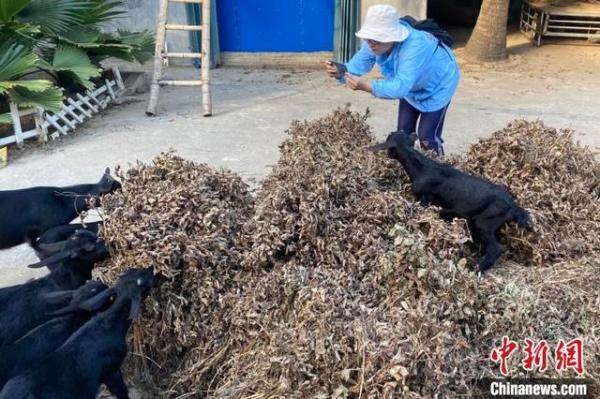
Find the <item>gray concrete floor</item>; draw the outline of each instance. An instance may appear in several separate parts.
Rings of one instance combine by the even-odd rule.
[[[159,117],[149,118],[144,115],[146,94],[136,97],[130,103],[112,107],[102,116],[97,117],[72,135],[48,144],[30,146],[11,160],[8,167],[0,170],[0,189],[13,189],[41,185],[63,185],[97,181],[105,167],[119,164],[125,167],[137,160],[148,161],[162,151],[173,149],[186,158],[233,170],[250,182],[260,180],[278,160],[278,145],[285,137],[285,130],[293,119],[312,119],[329,113],[336,107],[351,103],[353,109],[362,111],[368,106],[374,114],[370,120],[375,136],[382,137],[395,128],[397,102],[377,99],[363,92],[353,92],[326,77],[322,71],[259,70],[220,68],[212,71],[213,117],[201,117],[199,89],[166,89],[162,91]],[[597,152],[600,144],[600,47],[568,46],[545,46],[535,49],[521,35],[511,35],[510,42],[511,55],[508,61],[486,66],[462,64],[463,75],[458,92],[447,115],[444,135],[447,153],[462,152],[471,144],[499,129],[515,118],[542,119],[550,126],[573,128],[582,144],[592,146]],[[22,246],[0,252],[0,286],[13,284],[37,275],[23,266],[36,260],[27,246]],[[200,72],[189,68],[173,68],[168,71],[174,77],[189,77]]]

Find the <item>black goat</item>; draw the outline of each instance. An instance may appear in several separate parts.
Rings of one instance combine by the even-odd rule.
[[[104,383],[118,399],[128,398],[127,388],[123,380],[120,368],[127,352],[126,336],[132,321],[139,312],[142,301],[149,293],[154,283],[153,270],[149,269],[131,269],[123,274],[115,286],[82,303],[81,307],[92,311],[101,307],[112,297],[114,301],[108,309],[96,315],[86,323],[61,346],[36,367],[8,381],[0,393],[0,399],[25,399],[31,397],[42,397],[46,399],[95,399],[101,383]]]
[[[0,347],[11,343],[18,339],[34,328],[51,319],[50,313],[57,310],[60,306],[49,304],[41,295],[58,290],[70,290],[78,288],[91,278],[91,273],[95,263],[108,257],[108,252],[104,244],[98,242],[95,234],[88,231],[78,231],[67,243],[63,251],[32,266],[37,267],[48,265],[51,271],[49,275],[23,284],[0,289]]]
[[[121,184],[110,175],[110,170],[107,168],[100,181],[95,184],[87,184],[64,187],[36,187],[18,190],[0,191],[0,249],[8,248],[28,241],[33,243],[39,235],[53,227],[68,223],[77,217],[79,213],[89,208],[87,199],[92,196],[100,196],[120,188]]]
[[[372,151],[387,150],[390,157],[399,161],[407,173],[412,184],[412,189],[417,199],[424,205],[433,204],[441,207],[440,217],[447,221],[457,218],[465,218],[468,223],[473,242],[484,246],[485,254],[479,264],[479,269],[483,272],[492,267],[501,255],[503,251],[498,238],[500,228],[509,221],[514,221],[522,228],[529,228],[529,217],[527,212],[517,205],[509,193],[502,187],[479,177],[468,174],[450,166],[429,158],[414,149],[414,145],[417,135],[410,135],[403,132],[392,132],[384,143],[378,144],[369,148]]]
[[[43,260],[56,253],[62,251],[67,240],[78,230],[86,230],[98,234],[99,230],[103,223],[104,222],[99,221],[84,224],[78,223],[61,225],[51,228],[43,233],[38,239],[30,242],[29,243],[36,253],[39,259]]]
[[[68,306],[61,311],[52,313],[51,316],[58,316],[35,328],[13,343],[0,348],[0,389],[11,378],[34,366],[59,347],[86,322],[96,313],[80,309],[80,304],[108,288],[103,283],[96,281],[89,281],[76,290],[66,291],[57,291],[42,295],[44,299],[51,304],[63,304],[67,301],[70,301]]]

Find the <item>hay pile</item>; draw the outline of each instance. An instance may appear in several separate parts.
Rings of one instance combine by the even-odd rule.
[[[236,237],[244,224],[252,214],[253,200],[246,184],[237,176],[227,171],[216,171],[206,165],[189,162],[171,154],[163,154],[148,165],[139,163],[124,173],[117,172],[123,183],[123,190],[103,198],[104,211],[109,220],[104,224],[103,235],[112,253],[112,268],[104,273],[103,279],[114,281],[120,272],[132,266],[154,265],[155,272],[161,275],[159,286],[146,301],[146,310],[133,327],[132,351],[143,357],[134,357],[130,363],[138,373],[138,378],[169,395],[184,391],[202,390],[211,379],[206,380],[223,361],[229,339],[225,328],[228,308],[219,300],[222,293],[236,285],[238,258]]]
[[[548,128],[541,122],[531,122],[516,120],[500,131],[472,146],[459,165],[465,169],[508,187],[520,204],[530,212],[533,218],[534,230],[523,235],[514,228],[509,229],[506,244],[511,253],[511,258],[521,263],[541,265],[550,262],[565,261],[591,253],[600,253],[600,164],[589,150],[582,148],[573,142],[573,131]]]
[[[161,397],[200,396],[236,398],[299,397],[451,397],[472,392],[481,376],[498,374],[498,366],[488,360],[494,341],[507,334],[512,340],[545,339],[553,346],[557,339],[584,338],[587,374],[600,381],[600,371],[596,357],[600,347],[599,251],[593,245],[587,259],[572,259],[579,252],[563,250],[550,258],[570,260],[549,266],[542,250],[531,250],[533,244],[547,245],[540,239],[508,228],[509,258],[546,265],[525,269],[509,260],[482,279],[471,270],[478,258],[465,246],[469,234],[461,220],[449,225],[438,218],[435,209],[424,209],[415,203],[405,176],[397,162],[363,150],[372,143],[366,115],[339,109],[326,117],[309,122],[293,122],[281,147],[281,158],[253,200],[239,177],[185,161],[166,153],[149,165],[138,164],[122,176],[124,190],[103,200],[107,219],[104,235],[113,252],[113,265],[106,278],[129,266],[153,262],[165,277],[147,302],[144,317],[134,326],[133,357],[128,364],[138,372],[136,382],[149,382]],[[535,170],[546,163],[566,168],[558,159],[523,156],[516,149],[496,151],[503,156],[488,157],[489,169],[482,160],[497,145],[505,146],[506,134],[497,133],[456,163],[478,169],[495,180],[495,170],[540,224],[537,231],[561,237],[544,218],[546,210],[530,195],[520,196],[534,184],[546,196],[560,180],[552,171],[532,181],[507,177],[511,170]],[[589,181],[588,168],[597,166],[582,149],[563,141],[559,145],[569,151],[569,159],[578,159],[570,169],[560,169],[578,181]],[[535,135],[540,152],[557,142]],[[572,203],[586,207],[582,196],[564,196]],[[524,133],[523,125],[512,124],[513,139]],[[513,375],[525,373],[515,362],[511,368]]]

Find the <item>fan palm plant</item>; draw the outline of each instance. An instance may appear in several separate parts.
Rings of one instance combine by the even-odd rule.
[[[153,38],[150,32],[128,33],[130,32],[105,33],[101,32],[101,25],[115,18],[123,16],[122,0],[0,0],[0,108],[6,108],[7,99],[23,106],[40,106],[51,111],[58,111],[61,105],[62,91],[60,87],[90,89],[94,87],[94,78],[101,76],[100,61],[108,57],[115,57],[130,61],[144,62],[151,58],[153,51]]]

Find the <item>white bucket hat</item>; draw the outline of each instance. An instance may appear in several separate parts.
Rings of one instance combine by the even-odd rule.
[[[356,36],[365,40],[369,39],[384,43],[393,42],[402,42],[408,37],[409,33],[408,29],[400,24],[399,19],[400,17],[398,11],[393,6],[387,5],[374,5],[369,8],[363,24],[360,30],[356,32]]]

